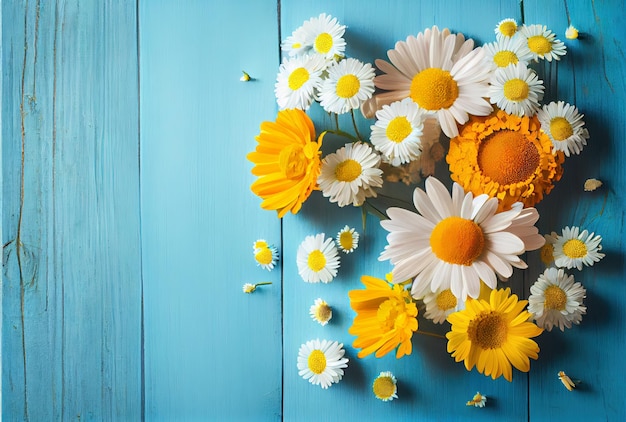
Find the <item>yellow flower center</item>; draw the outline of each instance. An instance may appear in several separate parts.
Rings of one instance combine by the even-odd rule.
[[[457,305],[457,298],[452,294],[451,289],[446,289],[441,292],[437,295],[436,302],[438,308],[444,311],[455,308]]]
[[[552,46],[551,42],[542,35],[536,35],[528,38],[527,44],[530,50],[534,53],[540,55],[544,55],[552,51]]]
[[[516,32],[517,30],[517,26],[515,22],[509,21],[505,21],[499,25],[499,30],[501,34],[508,37],[512,37]]]
[[[380,399],[389,399],[395,394],[396,390],[396,386],[391,377],[382,376],[384,377],[379,377],[374,381],[373,386],[373,391],[376,397]]]
[[[356,95],[359,91],[360,87],[360,81],[356,76],[352,74],[348,74],[340,77],[337,83],[336,90],[338,97],[343,98],[351,98]]]
[[[323,373],[326,367],[327,363],[325,355],[322,351],[316,349],[311,352],[308,358],[308,368],[314,373],[319,375],[319,374]]]
[[[303,45],[299,42],[295,42],[297,43],[293,43],[292,46],[293,49],[298,49]]]
[[[260,251],[255,254],[255,257],[256,261],[263,265],[267,265],[271,263],[272,261],[273,256],[272,251],[268,248],[262,248]]]
[[[314,43],[314,47],[316,51],[322,54],[326,54],[330,51],[333,46],[333,39],[331,35],[327,33],[321,33],[316,38]]]
[[[288,85],[290,89],[295,91],[299,89],[309,80],[310,76],[309,71],[302,67],[301,67],[294,70],[289,76],[288,81]]]
[[[266,241],[260,240],[256,241],[255,240],[253,247],[256,248],[266,248],[269,246]]]
[[[582,258],[586,256],[588,251],[586,246],[584,242],[578,239],[570,239],[563,244],[563,252],[567,257],[572,258]]]
[[[433,252],[439,259],[452,264],[467,265],[471,265],[476,258],[480,256],[483,250],[485,241],[482,229],[474,221],[458,217],[449,217],[440,221],[433,230],[430,237],[430,244]]]
[[[414,76],[410,88],[410,97],[422,108],[428,110],[435,110],[446,109],[450,107],[458,97],[459,92],[457,82],[451,77],[450,72],[437,68],[427,68]]]
[[[352,159],[348,159],[338,164],[335,170],[335,176],[338,181],[347,182],[351,182],[355,180],[361,174],[362,170],[361,164]]]
[[[546,265],[551,265],[554,261],[554,248],[553,244],[547,243],[541,248],[540,253],[540,257],[542,262]]]
[[[315,316],[317,320],[324,322],[324,321],[328,321],[331,317],[331,313],[332,311],[330,307],[325,303],[321,303],[317,308],[315,312]]]
[[[496,132],[484,139],[479,148],[477,160],[479,167],[483,174],[501,185],[505,185],[522,182],[526,180],[536,171],[540,164],[540,156],[538,148],[522,134],[518,132],[505,129]]]
[[[554,117],[550,122],[550,132],[553,138],[558,141],[562,141],[568,138],[573,135],[573,129],[571,125],[568,120],[563,117]]]
[[[504,95],[508,100],[513,101],[520,101],[524,100],[528,98],[529,90],[528,84],[524,81],[518,78],[514,78],[507,81],[504,85],[503,89]]]
[[[513,51],[503,50],[496,53],[493,57],[494,62],[497,66],[502,68],[506,67],[510,64],[517,64],[519,60],[517,56]]]
[[[351,250],[353,247],[353,241],[354,239],[352,233],[349,231],[345,231],[347,232],[342,232],[339,238],[339,243],[341,247],[345,250]]]
[[[396,143],[400,143],[409,136],[412,132],[412,127],[408,119],[404,116],[398,116],[391,120],[388,125],[386,129],[386,135],[388,139]]]
[[[544,308],[546,309],[562,311],[566,308],[567,300],[567,296],[565,292],[559,287],[555,285],[551,285],[546,288],[544,294],[545,300],[544,304]]]
[[[295,178],[299,178],[304,175],[307,169],[308,161],[303,148],[301,145],[291,144],[281,150],[279,157],[279,167],[286,178],[292,179]]]
[[[472,343],[483,349],[494,349],[499,348],[506,342],[508,329],[506,320],[503,315],[498,312],[492,311],[490,312],[484,312],[476,316],[470,323],[467,331],[468,337]]]
[[[309,255],[307,260],[307,264],[310,269],[315,272],[321,271],[326,265],[326,258],[321,250],[313,250]]]

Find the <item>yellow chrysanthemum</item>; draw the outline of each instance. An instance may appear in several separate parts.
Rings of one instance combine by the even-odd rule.
[[[409,293],[401,284],[390,284],[384,280],[369,276],[362,276],[361,281],[365,286],[365,290],[351,290],[349,294],[352,308],[357,314],[348,332],[358,337],[353,343],[353,347],[363,349],[357,354],[360,359],[375,352],[375,356],[379,358],[385,355],[397,347],[396,359],[412,353],[411,337],[418,327],[417,316],[418,310]]]
[[[563,170],[564,154],[560,151],[552,152],[552,144],[549,137],[542,130],[537,117],[511,115],[500,110],[487,117],[473,117],[462,129],[460,135],[452,139],[447,157],[452,179],[461,185],[467,191],[471,191],[474,195],[485,194],[499,199],[499,210],[508,210],[514,202],[522,202],[525,207],[532,207],[543,199],[553,188],[553,182],[560,180]]]
[[[530,358],[534,359],[538,358],[539,347],[535,341],[530,339],[541,334],[544,330],[528,320],[533,316],[525,309],[528,302],[524,300],[518,301],[517,295],[511,295],[510,288],[493,290],[488,301],[470,298],[466,302],[466,309],[449,315],[447,319],[451,324],[451,331],[446,334],[448,341],[447,350],[457,362],[463,361],[468,372],[475,366],[479,372],[494,379],[503,375],[508,381],[512,381],[512,366],[523,372],[528,372],[530,368]]]
[[[261,207],[268,210],[277,210],[279,219],[290,211],[295,215],[301,208],[302,204],[310,195],[312,191],[318,189],[317,178],[320,174],[321,162],[320,158],[323,133],[317,141],[313,123],[303,110],[296,109],[280,110],[275,122],[262,122],[261,127],[261,132],[256,138],[258,144],[255,151],[248,154],[246,158],[255,164],[252,170],[253,175],[260,177],[251,186],[251,190],[263,200]]]

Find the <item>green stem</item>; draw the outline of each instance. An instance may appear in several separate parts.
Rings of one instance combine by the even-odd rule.
[[[256,282],[255,287],[263,285],[269,285],[273,283],[271,282],[259,282],[261,283],[257,283]]]
[[[433,337],[437,338],[446,339],[446,337],[442,335],[434,333],[424,331],[417,330],[415,333]]]
[[[358,129],[355,118],[354,110],[351,110],[351,115],[352,121],[354,128],[356,136],[359,139],[357,140],[362,140],[362,138],[358,130]]]
[[[326,132],[330,133],[347,138],[354,142],[358,142],[360,140],[359,139],[349,133],[345,132],[341,130],[337,129],[338,130],[327,130]]]
[[[377,192],[377,196],[380,197],[389,199],[400,203],[405,204],[411,207],[413,207],[413,204],[407,201],[397,198],[384,194]]]

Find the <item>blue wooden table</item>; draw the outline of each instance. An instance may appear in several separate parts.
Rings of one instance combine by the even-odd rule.
[[[2,305],[2,415],[4,421],[109,420],[121,421],[268,420],[508,420],[626,420],[623,380],[626,369],[621,348],[626,345],[626,292],[623,242],[626,123],[623,6],[619,0],[513,1],[422,0],[418,1],[329,0],[235,1],[88,1],[2,0]],[[575,104],[583,112],[591,137],[583,152],[566,160],[563,178],[539,208],[541,233],[576,224],[602,235],[605,259],[575,276],[587,289],[587,312],[580,326],[544,333],[537,339],[542,352],[528,374],[514,371],[513,381],[492,380],[453,361],[442,339],[414,334],[412,355],[397,360],[393,355],[358,359],[348,330],[354,317],[347,291],[361,288],[360,275],[384,276],[392,266],[377,260],[387,241],[376,217],[369,215],[363,233],[360,208],[339,208],[315,191],[300,213],[279,220],[273,212],[263,211],[249,186],[255,180],[245,155],[255,148],[260,122],[276,118],[274,85],[280,59],[279,42],[309,18],[328,12],[346,26],[347,55],[371,63],[400,41],[435,24],[475,39],[478,44],[493,41],[495,24],[505,18],[548,25],[567,43],[568,55],[542,76],[557,88],[546,95]],[[361,244],[354,254],[342,256],[340,275],[330,284],[304,284],[297,271],[296,250],[305,236],[322,232],[333,237],[346,223],[362,232]],[[299,378],[296,364],[299,345],[317,337],[343,342],[350,361],[342,382],[325,391]],[[398,379],[399,399],[385,403],[373,398],[370,383],[382,371],[392,371]],[[256,239],[264,239],[280,248],[280,264],[270,273],[255,264],[251,246]],[[524,296],[543,268],[537,253],[527,253],[530,268],[509,281],[516,292]],[[313,322],[308,309],[319,296],[333,306],[333,319],[326,327]],[[569,393],[555,376],[561,369],[583,382]],[[489,397],[482,410],[464,404],[477,390]],[[605,182],[596,192],[585,192],[581,186],[590,177]],[[580,30],[579,40],[565,40],[564,31],[571,22]],[[242,292],[243,283],[272,282],[249,295]],[[319,129],[330,122],[320,111],[311,113]],[[240,82],[243,69],[253,80]],[[361,121],[365,132],[373,121]]]

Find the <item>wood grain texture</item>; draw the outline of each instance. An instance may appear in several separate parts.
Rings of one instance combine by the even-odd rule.
[[[563,100],[577,106],[585,119],[591,137],[582,153],[565,160],[563,178],[541,206],[541,226],[544,232],[555,231],[560,233],[562,227],[576,225],[602,236],[605,259],[592,267],[567,271],[587,289],[587,313],[580,325],[562,333],[557,330],[540,337],[541,356],[531,373],[529,404],[531,420],[542,420],[552,416],[572,420],[626,420],[626,403],[623,392],[624,362],[620,346],[626,343],[626,301],[624,238],[624,224],[625,200],[622,188],[626,180],[626,172],[623,167],[626,111],[624,103],[626,68],[624,64],[624,39],[621,24],[626,18],[623,3],[619,1],[597,1],[569,0],[553,4],[547,9],[544,2],[524,0],[526,23],[545,23],[556,31],[568,48],[568,55],[556,66],[546,69],[545,77],[558,84],[558,92],[551,92],[552,100]],[[562,370],[581,382],[573,392],[567,391],[558,380],[557,373]],[[605,183],[598,191],[583,192],[584,181],[589,178],[598,178]],[[563,31],[571,22],[581,33],[579,40],[565,40]]]
[[[281,266],[269,273],[255,264],[252,247],[254,240],[262,239],[281,247],[280,223],[275,213],[262,211],[259,200],[250,191],[252,164],[246,161],[246,154],[254,149],[261,121],[275,119],[276,107],[273,97],[273,84],[278,63],[277,4],[272,1],[244,2],[193,2],[148,1],[140,3],[141,135],[142,214],[145,326],[146,420],[279,420],[281,411]],[[242,292],[243,283],[274,282],[249,295]],[[241,83],[242,70],[248,72],[254,80]]]
[[[3,61],[2,131],[3,215],[3,415],[6,420],[113,420],[141,418],[141,272],[139,232],[138,114],[136,9],[133,3],[111,1],[94,3],[86,8],[82,2],[2,1]]]

